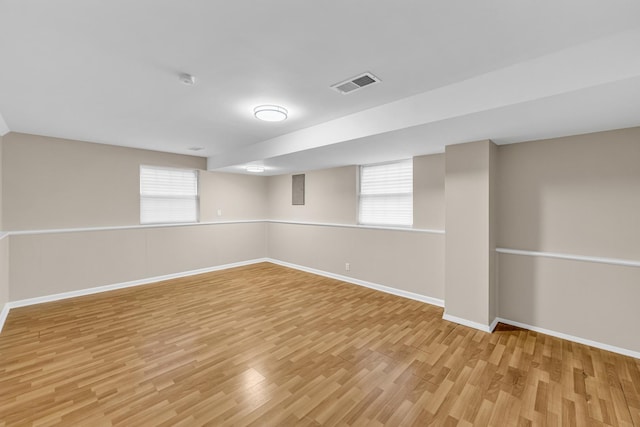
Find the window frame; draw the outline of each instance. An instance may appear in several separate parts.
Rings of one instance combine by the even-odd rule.
[[[413,228],[414,218],[414,189],[413,158],[405,159],[385,162],[359,165],[357,178],[357,194],[358,198],[357,207],[357,211],[358,225],[376,227]],[[396,164],[400,164],[405,163],[410,164],[411,168],[411,191],[409,192],[384,193],[377,195],[367,195],[362,193],[363,174],[364,168]],[[381,197],[394,196],[394,195],[401,196],[406,195],[410,196],[411,209],[410,212],[410,223],[406,224],[375,222],[364,222],[362,219],[362,202],[363,198],[377,197],[377,196]]]
[[[200,222],[200,171],[197,169],[160,166],[156,165],[145,165],[141,164],[139,167],[139,220],[141,225],[180,224],[196,224]],[[153,169],[165,171],[169,171],[192,172],[195,177],[195,196],[144,196],[142,190],[142,173],[143,169]],[[151,221],[143,222],[142,214],[143,216],[142,204],[145,197],[148,199],[165,200],[190,199],[195,198],[195,217],[194,221],[185,221],[179,220],[173,221],[169,220],[157,221]]]

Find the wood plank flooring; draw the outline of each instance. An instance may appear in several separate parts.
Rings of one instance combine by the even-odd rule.
[[[442,320],[440,308],[266,263],[155,284],[11,310],[0,339],[0,425],[58,425],[193,426],[197,425],[322,426],[473,426],[588,426],[603,425],[640,426],[640,360],[500,324],[492,335]]]

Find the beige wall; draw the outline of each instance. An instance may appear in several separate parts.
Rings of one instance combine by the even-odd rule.
[[[305,205],[292,205],[292,182],[291,175],[284,175],[268,177],[268,183],[269,219],[348,224],[355,224],[357,220],[357,176],[358,170],[357,165],[337,168],[305,172]]]
[[[2,157],[3,159],[2,153],[3,155],[3,136],[0,136],[0,232],[4,230],[3,217],[3,164]]]
[[[414,228],[441,230],[445,229],[445,154],[436,154],[416,157],[413,160],[414,182],[413,180],[414,202]]]
[[[269,257],[283,261],[350,277],[442,300],[444,293],[444,235],[409,231],[376,230],[372,229],[291,224],[268,224]],[[353,224],[357,223],[357,166],[350,166],[306,173],[306,198],[304,206],[291,206],[291,175],[268,177],[269,199],[269,218],[279,220],[324,223]],[[443,230],[444,226],[444,155],[418,157],[414,162],[414,209],[415,227]],[[345,262],[351,263],[351,271],[345,271]]]
[[[268,176],[268,207],[267,215],[268,219],[308,222],[317,222],[343,224],[356,224],[358,213],[358,165],[305,172],[306,198],[304,206],[293,206],[291,202],[291,175]],[[414,228],[443,230],[445,219],[445,173],[444,169],[445,161],[444,153],[414,157]]]
[[[498,147],[498,211],[499,221],[498,246],[503,248],[550,252],[640,261],[640,135],[640,127]],[[516,255],[500,254],[498,264],[499,286],[499,316],[511,320],[633,350],[640,351],[637,329],[640,319],[637,303],[640,299],[640,268],[570,260]]]
[[[597,263],[505,254],[499,254],[499,267],[500,299],[499,304],[500,316],[507,319],[566,334],[635,351],[640,353],[640,341],[638,331],[640,323],[640,311],[637,306],[640,299],[640,268],[620,266]]]
[[[7,236],[2,239],[3,223],[2,217],[3,207],[3,164],[2,160],[3,142],[3,136],[0,136],[0,312],[4,307],[4,306],[9,300],[9,241],[10,237]]]
[[[125,229],[102,231],[55,233],[11,236],[10,279],[9,299],[13,301],[119,283],[261,258],[266,257],[266,225],[262,223],[245,223],[151,228]]]
[[[640,149],[640,127],[620,130],[502,146],[498,150],[499,169],[498,204],[500,223],[498,242],[499,247],[640,260]]]
[[[270,258],[374,283],[433,298],[444,299],[444,236],[440,234],[374,229],[270,223],[268,227],[268,252]],[[345,270],[346,262],[350,263],[350,271]]]
[[[497,159],[498,146],[490,141],[489,166],[489,231],[488,239],[489,263],[489,302],[488,311],[489,315],[488,319],[491,324],[498,316],[499,308],[499,296],[497,270],[497,263],[498,257],[496,251],[497,239],[499,223],[498,216],[498,196],[497,192],[498,176],[498,157]]]
[[[248,175],[200,171],[200,218],[201,222],[253,219],[267,219],[269,207],[267,189],[267,177]],[[222,216],[217,214],[220,209]]]
[[[262,223],[246,223],[106,230],[85,232],[22,234],[12,234],[9,258],[7,238],[1,243],[7,247],[8,297],[11,301],[177,273],[266,257],[266,225]],[[22,134],[11,133],[3,138],[4,211],[6,230],[16,230],[97,227],[106,226],[134,226],[139,224],[139,165],[152,165],[203,169],[207,160],[201,158]],[[216,173],[200,170],[200,193],[201,221],[222,221],[265,218],[267,210],[267,180],[263,177]],[[217,215],[218,208],[222,210],[222,216]]]
[[[493,285],[491,239],[491,213],[490,202],[492,167],[494,167],[495,145],[489,140],[456,145],[446,146],[446,231],[445,272],[445,312],[449,315],[487,326],[494,320],[491,316],[492,309]]]
[[[203,169],[207,166],[205,158],[164,153],[16,133],[9,133],[3,137],[3,164],[4,184],[3,188],[4,230],[22,230],[127,225],[139,224],[139,168],[140,164]]]
[[[5,237],[0,240],[0,312],[4,307],[4,306],[9,300],[9,247],[10,237]]]

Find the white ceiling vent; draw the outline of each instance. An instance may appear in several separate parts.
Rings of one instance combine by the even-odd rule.
[[[342,94],[347,94],[355,91],[369,85],[380,82],[381,81],[377,77],[370,73],[367,72],[342,82],[329,86]]]

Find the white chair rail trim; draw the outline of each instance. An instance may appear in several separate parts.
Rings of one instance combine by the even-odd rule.
[[[505,248],[496,248],[496,252],[505,254],[540,257],[552,258],[577,261],[600,263],[624,266],[640,267],[640,261],[624,259],[601,257],[588,256],[569,254],[550,252],[533,251]]]

